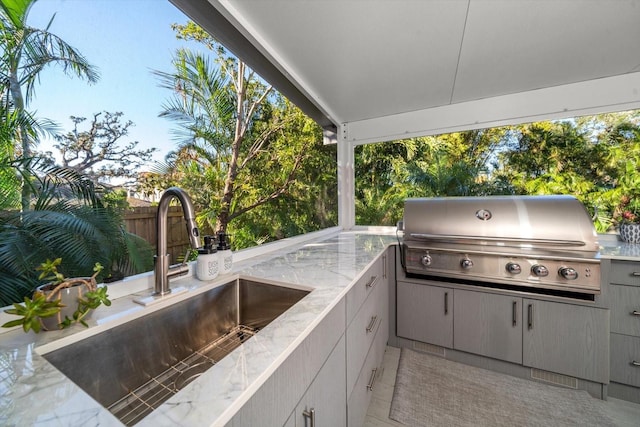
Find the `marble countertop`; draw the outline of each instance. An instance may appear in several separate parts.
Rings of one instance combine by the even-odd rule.
[[[225,425],[230,419],[339,301],[370,263],[390,244],[397,241],[391,229],[380,229],[325,233],[317,238],[288,246],[274,245],[275,249],[267,252],[263,250],[234,263],[233,275],[203,283],[191,277],[171,281],[171,287],[184,286],[189,291],[148,307],[133,303],[133,299],[144,294],[150,282],[149,276],[138,280],[145,290],[129,294],[123,291],[124,286],[114,287],[113,306],[108,308],[101,307],[96,311],[87,329],[77,326],[69,330],[33,334],[15,330],[0,334],[0,424],[7,426],[116,426],[121,424],[113,415],[48,363],[41,354],[100,332],[191,296],[196,292],[223,284],[238,275],[247,276],[311,288],[312,292],[245,343],[168,400],[137,425],[144,426],[186,426]],[[131,281],[128,288],[136,289]]]
[[[619,239],[619,236],[615,234],[601,234],[598,239],[600,246],[599,254],[602,259],[613,259],[633,261],[640,261],[640,244],[627,243]]]

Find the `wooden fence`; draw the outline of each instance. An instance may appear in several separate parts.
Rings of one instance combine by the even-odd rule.
[[[167,239],[167,251],[170,255],[170,264],[178,263],[184,256],[190,245],[181,206],[170,206],[168,216]],[[156,218],[157,206],[150,207],[140,207],[132,208],[129,212],[125,214],[124,219],[126,230],[144,239],[148,242],[155,248],[157,247],[156,224]]]

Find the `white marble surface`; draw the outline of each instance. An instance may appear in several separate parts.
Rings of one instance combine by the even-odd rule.
[[[131,300],[140,293],[119,297],[110,308],[101,308],[96,312],[89,328],[75,327],[71,330],[42,333],[37,335],[16,330],[0,335],[0,426],[116,426],[121,424],[116,418],[47,362],[40,354],[89,336],[226,282],[237,274],[313,288],[312,292],[235,351],[171,398],[155,411],[140,422],[139,426],[193,426],[224,425],[264,382],[342,297],[363,271],[384,249],[387,245],[396,241],[395,233],[380,230],[343,232],[284,248],[280,246],[274,251],[247,258],[235,264],[233,276],[209,282],[200,282],[191,277],[172,281],[172,286],[186,286],[190,291],[150,307],[142,307]]]
[[[617,234],[606,234],[604,235],[599,235],[600,253],[601,258],[615,259],[632,261],[636,261],[640,262],[640,244],[627,243],[621,240]]]

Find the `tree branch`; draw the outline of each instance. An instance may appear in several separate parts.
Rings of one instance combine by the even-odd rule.
[[[305,156],[302,152],[296,158],[294,165],[292,169],[288,175],[284,183],[278,188],[268,195],[260,199],[252,204],[242,208],[238,209],[233,212],[229,214],[228,219],[229,222],[244,213],[275,199],[281,195],[286,192],[291,183],[294,181],[295,175],[300,166],[301,163]]]

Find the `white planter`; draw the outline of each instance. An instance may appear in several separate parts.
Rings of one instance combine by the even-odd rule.
[[[640,243],[640,224],[634,223],[624,223],[619,225],[619,234],[621,239],[626,242],[631,243]]]
[[[83,277],[85,278],[67,279],[62,286],[51,284],[42,285],[36,288],[36,292],[44,293],[48,301],[60,300],[65,306],[54,316],[40,319],[43,330],[59,330],[58,325],[64,321],[66,317],[73,318],[73,314],[78,308],[78,299],[83,298],[87,291],[95,290],[96,285],[95,280],[91,277]],[[90,311],[85,318],[87,318],[91,315]]]

